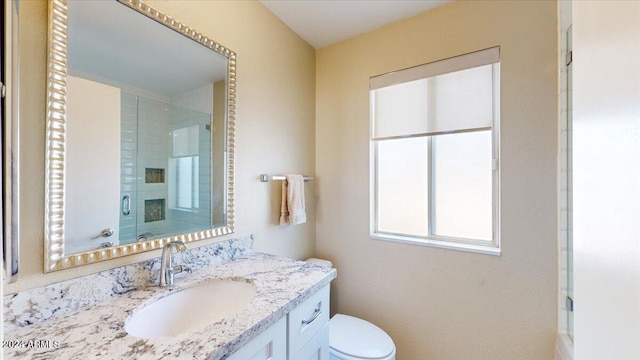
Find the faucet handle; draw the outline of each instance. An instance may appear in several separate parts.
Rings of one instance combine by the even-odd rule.
[[[180,272],[192,273],[192,269],[189,267],[185,265],[176,265],[172,267],[173,274],[182,273]]]
[[[175,265],[175,266],[168,268],[165,275],[166,277],[166,285],[173,285],[174,281],[174,276],[179,273],[184,272],[190,273],[193,271],[188,266],[182,265]]]

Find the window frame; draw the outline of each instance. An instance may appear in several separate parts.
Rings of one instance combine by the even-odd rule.
[[[176,184],[180,181],[178,179],[181,175],[180,170],[182,167],[179,160],[189,158],[192,165],[186,168],[191,171],[191,199],[189,199],[192,205],[191,207],[184,207],[179,205],[182,198],[180,195],[180,191],[174,190],[175,193],[172,198],[168,195],[168,203],[167,207],[171,210],[194,213],[200,212],[199,190],[200,192],[199,175],[195,173],[197,169],[199,174],[200,155],[187,155],[183,156],[174,156],[169,159],[176,161],[175,169],[175,173],[168,176],[171,182],[175,182]],[[196,191],[192,190],[196,187]],[[172,194],[170,190],[168,194]]]
[[[493,113],[490,127],[431,133],[426,135],[425,134],[387,137],[383,139],[374,139],[375,107],[375,98],[374,89],[370,89],[370,112],[369,116],[370,130],[370,239],[380,240],[464,251],[498,256],[501,255],[500,226],[500,93],[500,59],[492,65],[492,99]],[[435,216],[433,196],[434,189],[433,174],[433,159],[432,140],[434,136],[469,132],[484,131],[491,130],[492,168],[492,241],[435,235],[433,231]],[[378,146],[379,142],[391,139],[400,139],[427,136],[428,180],[428,203],[427,236],[411,235],[378,231],[378,190],[377,186],[378,172]],[[461,71],[476,66],[470,66],[456,71]],[[437,61],[435,62],[447,61],[454,58]],[[398,73],[404,70],[389,73]]]

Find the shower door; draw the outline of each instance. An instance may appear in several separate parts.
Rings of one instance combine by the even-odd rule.
[[[120,244],[209,229],[212,223],[211,185],[211,114],[205,113],[166,102],[133,95],[122,92],[121,179]]]
[[[566,216],[567,250],[567,296],[566,300],[567,314],[567,333],[573,341],[574,323],[574,316],[573,305],[574,301],[573,286],[573,220],[572,211],[573,207],[572,176],[572,118],[572,30],[570,26],[567,32],[567,118],[566,133],[567,155],[567,162],[566,167],[567,171],[566,182],[567,193]]]

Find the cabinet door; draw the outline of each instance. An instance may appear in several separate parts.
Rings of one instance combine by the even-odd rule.
[[[233,354],[226,360],[286,360],[287,356],[287,340],[286,336],[287,326],[286,317],[284,317],[267,329]]]
[[[329,321],[329,284],[321,289],[290,312],[288,316],[289,320],[289,354],[297,354],[301,348],[309,342]],[[290,360],[299,360],[293,358]],[[328,345],[328,341],[325,343]]]
[[[329,360],[329,349],[328,345],[329,341],[329,328],[328,324],[324,324],[326,325],[300,349],[297,354],[289,360]]]

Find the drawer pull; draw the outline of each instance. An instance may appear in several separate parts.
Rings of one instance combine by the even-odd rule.
[[[321,313],[321,308],[319,304],[315,309],[313,314],[310,319],[304,320],[301,321],[302,325],[308,325],[310,324],[319,317]]]

